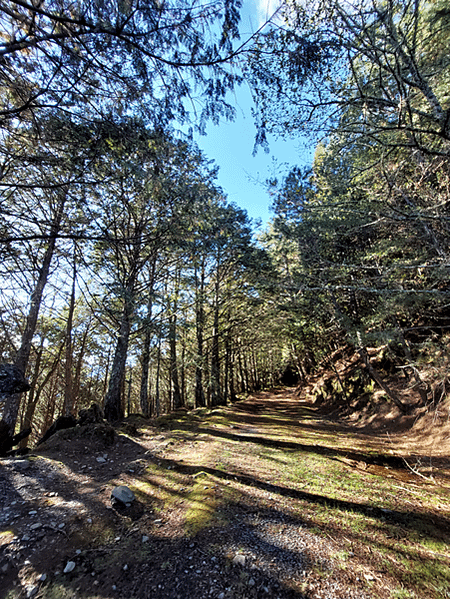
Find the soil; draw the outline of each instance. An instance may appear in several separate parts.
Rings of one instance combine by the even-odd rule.
[[[291,598],[304,599],[369,599],[411,595],[394,595],[395,575],[377,572],[365,541],[354,538],[344,558],[337,559],[350,534],[338,528],[314,526],[314,511],[332,504],[371,515],[374,508],[361,508],[355,500],[327,499],[326,480],[322,495],[309,493],[307,483],[293,479],[289,487],[282,478],[288,474],[279,458],[274,459],[273,448],[283,448],[288,456],[299,450],[331,458],[352,471],[361,471],[363,476],[380,475],[395,478],[398,488],[411,489],[408,499],[418,503],[410,508],[421,511],[420,485],[450,488],[450,443],[449,404],[443,404],[437,412],[415,415],[416,423],[390,409],[380,420],[363,411],[343,419],[315,406],[306,388],[299,397],[294,388],[258,394],[221,410],[202,410],[147,421],[135,415],[113,429],[106,422],[58,432],[29,456],[0,459],[0,598],[38,597],[60,599],[76,598],[171,599]],[[112,505],[111,490],[120,484],[130,487],[137,497],[129,506]],[[432,516],[438,519],[444,537],[450,533],[450,522],[439,509]],[[351,437],[350,445],[341,445]]]

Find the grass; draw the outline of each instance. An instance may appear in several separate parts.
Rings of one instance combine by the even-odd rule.
[[[378,465],[395,447],[383,446],[376,437],[360,435],[329,422],[318,420],[313,412],[292,402],[292,413],[283,409],[252,413],[245,405],[213,410],[202,409],[159,419],[156,433],[164,431],[164,440],[159,453],[146,462],[145,469],[128,483],[147,513],[160,518],[173,511],[180,514],[180,534],[191,538],[205,528],[226,525],[234,505],[246,505],[257,513],[266,509],[281,512],[302,523],[302,531],[310,535],[316,535],[331,546],[329,562],[335,570],[357,577],[367,596],[385,599],[450,599],[450,551],[448,542],[450,531],[449,490],[409,473]],[[45,599],[71,599],[76,596],[56,580],[45,590]],[[93,524],[91,533],[99,542],[111,544],[115,531]],[[317,577],[329,577],[328,566],[311,555],[310,571]],[[150,546],[130,547],[138,559],[147,560]],[[155,431],[145,430],[145,422],[139,422],[139,431],[151,438]],[[14,533],[4,530],[0,535],[0,546]],[[114,557],[98,556],[102,568],[109,559],[117,560],[114,549]],[[304,592],[309,592],[309,580],[298,582]],[[220,552],[220,542],[210,548],[213,556]],[[170,574],[171,560],[162,565]],[[123,524],[132,528],[134,523]]]
[[[218,410],[203,414],[204,422],[196,425],[204,448],[202,463],[227,473],[232,483],[228,490],[228,498],[245,493],[242,477],[253,479],[256,486],[275,485],[273,492],[277,500],[282,502],[283,492],[289,496],[289,510],[307,523],[310,531],[337,540],[344,549],[333,555],[340,568],[345,569],[349,552],[356,556],[362,571],[375,570],[377,576],[388,580],[390,598],[439,599],[450,596],[450,561],[443,563],[449,552],[445,532],[433,517],[439,507],[439,515],[448,519],[450,515],[446,495],[449,490],[426,484],[413,476],[413,483],[397,478],[397,471],[383,467],[363,469],[384,454],[359,437],[334,430],[321,430],[304,411],[302,420],[308,427],[290,425],[280,417],[271,420],[270,415],[262,414],[260,431],[254,431],[258,424],[248,423],[250,442],[235,439],[237,433],[241,434],[247,424],[240,423],[240,413]],[[196,481],[187,497],[186,528],[194,533],[213,522],[224,498],[215,494],[209,478],[201,476]],[[265,439],[311,447],[311,450],[265,447]],[[361,467],[345,460],[345,450],[361,454]],[[365,582],[368,590],[378,587],[369,575]],[[172,419],[171,430],[182,430]],[[327,450],[324,456],[313,448]],[[260,443],[254,437],[263,437]],[[230,429],[230,424],[240,428]],[[233,472],[238,480],[233,481]]]

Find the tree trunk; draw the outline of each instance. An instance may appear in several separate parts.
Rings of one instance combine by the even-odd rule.
[[[21,426],[22,429],[31,429],[36,408],[42,393],[50,380],[54,375],[58,368],[64,344],[61,345],[57,355],[48,369],[44,379],[37,387],[37,380],[42,359],[43,349],[38,353],[34,370],[33,382],[28,399],[24,416]],[[28,438],[26,438],[21,441],[20,448],[26,448],[28,443]]]
[[[173,305],[170,307],[171,311],[169,318],[169,336],[170,358],[170,377],[172,389],[172,404],[173,410],[179,410],[182,406],[182,401],[179,380],[177,354],[177,316],[178,304],[179,282],[180,273],[178,270],[175,274],[175,285]]]
[[[150,271],[149,294],[147,308],[147,313],[145,321],[145,331],[141,361],[140,401],[140,407],[142,412],[145,417],[151,417],[151,406],[149,400],[149,380],[150,354],[152,335],[151,321],[153,308],[153,292],[155,281],[155,277],[157,257],[155,254],[151,264]]]
[[[195,268],[195,274],[196,296],[195,300],[196,306],[196,327],[197,349],[197,356],[195,382],[195,407],[206,407],[206,401],[203,384],[204,350],[204,326],[205,322],[204,303],[205,271],[205,260],[203,256],[200,268],[200,277],[197,268]]]
[[[408,413],[408,407],[403,404],[394,391],[392,391],[389,387],[381,378],[377,371],[373,367],[370,363],[369,357],[365,348],[359,348],[358,351],[370,375],[375,382],[383,389],[390,399],[395,403],[402,413]]]
[[[157,358],[156,383],[155,388],[155,413],[158,418],[160,414],[160,382],[161,360],[161,330],[160,332],[158,345]]]
[[[128,386],[127,399],[127,415],[130,416],[132,412],[131,409],[131,398],[132,378],[132,371],[130,368],[129,378],[127,382]]]
[[[175,311],[176,309],[176,303],[174,306],[174,312],[170,315],[169,322],[169,335],[170,357],[170,376],[172,388],[172,396],[173,400],[172,405],[174,410],[179,410],[182,406],[181,395],[179,382],[177,358],[176,335],[177,316]]]
[[[32,345],[32,341],[35,333],[39,313],[44,289],[48,280],[52,260],[56,244],[56,238],[60,228],[64,212],[66,198],[65,194],[60,200],[51,226],[48,244],[44,255],[37,282],[30,299],[30,306],[20,346],[14,364],[25,374],[27,368]],[[22,394],[13,394],[7,398],[2,420],[7,424],[10,435],[14,435],[19,409]]]
[[[73,394],[74,398],[73,409],[76,410],[77,399],[79,396],[81,380],[81,373],[88,337],[90,331],[90,327],[91,321],[89,321],[84,332],[82,337],[81,344],[76,363],[75,371],[75,375],[73,385]]]
[[[220,364],[219,341],[219,273],[217,272],[216,276],[215,289],[213,325],[211,357],[211,382],[210,386],[211,396],[211,406],[217,406],[222,404],[223,400],[221,396],[220,379]]]
[[[73,324],[73,317],[75,306],[76,265],[75,253],[74,251],[73,277],[68,316],[67,320],[65,338],[65,377],[64,396],[63,415],[67,416],[73,412],[74,401],[73,388],[73,378],[72,374],[73,362],[72,334]]]
[[[122,419],[124,415],[123,410],[121,394],[125,372],[131,326],[131,316],[132,312],[131,297],[126,297],[122,315],[118,338],[116,345],[107,393],[105,399],[104,411],[106,419],[111,422]]]

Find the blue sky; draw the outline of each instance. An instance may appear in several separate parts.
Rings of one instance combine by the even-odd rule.
[[[271,200],[264,187],[265,180],[275,175],[279,176],[286,172],[287,165],[311,164],[313,148],[305,148],[305,141],[300,139],[294,140],[278,140],[269,138],[270,151],[267,155],[261,148],[254,157],[253,152],[256,129],[251,113],[252,102],[250,92],[244,83],[228,101],[236,106],[237,112],[235,121],[231,122],[224,121],[215,126],[210,123],[207,127],[207,135],[197,137],[196,141],[207,157],[213,159],[220,168],[218,182],[230,201],[247,210],[252,219],[261,219],[264,226],[271,217],[269,207]],[[275,6],[275,0],[244,0],[241,24],[243,35],[256,30],[267,14],[271,14]]]

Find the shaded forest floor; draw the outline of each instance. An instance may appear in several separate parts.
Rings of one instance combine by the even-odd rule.
[[[132,416],[111,434],[106,424],[58,432],[44,447],[25,458],[0,459],[0,497],[3,508],[0,518],[0,598],[41,597],[46,599],[255,598],[339,599],[441,599],[450,596],[450,440],[449,405],[442,403],[439,414],[422,414],[413,429],[393,413],[389,426],[364,412],[342,421],[312,403],[311,387],[306,387],[298,397],[293,389],[259,393],[230,407],[170,415],[151,422]],[[110,493],[116,485],[127,485],[137,496],[131,507],[120,509],[111,506]],[[430,440],[430,426],[436,431],[437,447]],[[70,561],[74,570],[63,573]]]

